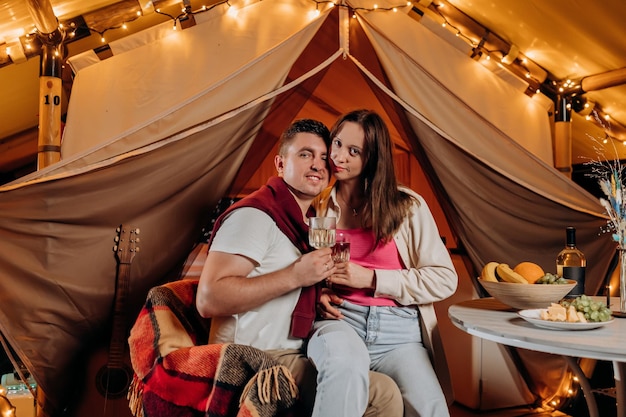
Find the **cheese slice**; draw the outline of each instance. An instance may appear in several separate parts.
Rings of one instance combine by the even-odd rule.
[[[567,310],[567,322],[579,322],[580,320],[576,310],[575,307],[570,305]]]
[[[569,322],[574,323],[579,322],[586,323],[587,321],[584,315],[584,313],[577,311],[575,307],[570,305],[568,308],[566,308],[560,304],[556,303],[552,303],[547,309],[541,310],[540,315],[541,319],[550,321]]]
[[[547,312],[547,320],[554,321],[563,321],[563,322],[567,320],[567,313],[565,308],[561,305],[556,303],[552,303],[550,307],[548,307]]]

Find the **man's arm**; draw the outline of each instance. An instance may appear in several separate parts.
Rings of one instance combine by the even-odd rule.
[[[251,278],[247,278],[248,274],[256,267],[252,261],[244,256],[211,250],[208,255],[200,279],[196,299],[196,305],[199,312],[203,317],[226,316],[251,310],[271,300],[298,288],[309,286],[327,278],[335,271],[331,256],[332,252],[330,248],[323,248],[304,255],[293,263],[280,270]]]

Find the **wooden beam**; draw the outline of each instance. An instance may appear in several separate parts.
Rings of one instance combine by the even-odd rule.
[[[58,20],[54,13],[50,0],[28,0],[29,11],[39,32],[43,34],[52,34],[57,30],[59,25]]]
[[[141,6],[137,0],[123,0],[89,13],[83,14],[83,18],[87,26],[91,29],[101,33],[110,28],[119,27],[123,24],[135,20],[140,16],[142,12]]]

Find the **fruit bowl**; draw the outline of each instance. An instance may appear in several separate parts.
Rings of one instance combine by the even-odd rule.
[[[506,282],[487,281],[482,279],[478,279],[483,288],[493,297],[499,301],[513,308],[523,310],[527,309],[546,308],[552,303],[558,303],[576,284],[575,280],[570,280],[565,284],[525,284]]]

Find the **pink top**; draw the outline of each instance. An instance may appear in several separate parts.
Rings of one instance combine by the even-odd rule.
[[[343,234],[349,238],[350,244],[350,262],[372,269],[393,270],[403,269],[404,267],[395,243],[393,239],[389,242],[385,244],[380,244],[371,252],[375,239],[373,232],[369,229],[337,229],[337,235]],[[393,299],[378,297],[374,297],[374,289],[356,289],[340,285],[336,285],[332,287],[338,295],[354,304],[369,306],[396,306],[398,305]]]

